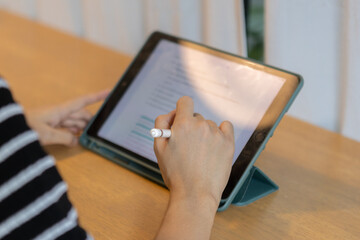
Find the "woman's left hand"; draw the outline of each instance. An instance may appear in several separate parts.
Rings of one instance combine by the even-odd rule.
[[[84,108],[89,105],[105,99],[110,91],[106,90],[101,92],[84,96],[77,99],[66,102],[63,104],[51,107],[27,111],[26,118],[27,116],[27,121],[31,128],[35,130],[39,135],[40,142],[43,146],[47,145],[58,144],[69,146],[77,145],[78,141],[78,135],[86,126],[92,117],[92,114]]]

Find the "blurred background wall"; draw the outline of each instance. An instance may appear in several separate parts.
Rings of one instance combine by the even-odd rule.
[[[305,85],[303,90],[290,112],[294,116],[360,141],[360,0],[314,0],[310,1],[294,0],[265,0],[265,61],[271,64],[303,74]]]
[[[228,51],[246,54],[243,41],[245,29],[242,19],[243,11],[242,1],[228,0],[223,1],[215,0],[99,0],[0,0],[0,7],[67,32],[122,52],[127,54],[134,55],[151,32],[158,30],[179,35],[192,40],[204,42],[213,46],[220,47]]]
[[[304,88],[288,113],[301,119],[360,141],[360,0],[314,0],[310,1],[296,0],[0,0],[0,8],[7,10],[118,51],[131,55],[136,53],[152,31],[160,30],[213,46],[220,49],[259,60],[303,75],[305,82]]]

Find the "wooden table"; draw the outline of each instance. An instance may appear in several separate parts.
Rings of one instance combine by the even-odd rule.
[[[226,212],[217,213],[211,239],[360,239],[360,143],[348,139],[290,117],[285,117],[256,164],[280,186],[280,190],[246,207],[230,207]],[[77,96],[107,88],[113,87],[128,65],[132,58],[85,41],[56,31],[10,14],[0,11],[0,73],[7,78],[17,100],[27,108],[59,103]],[[107,160],[81,148],[52,147],[47,150],[57,158],[57,166],[69,186],[69,195],[79,214],[81,223],[97,239],[152,239],[157,231],[165,211],[169,195],[167,190]],[[90,109],[95,112],[99,104]]]

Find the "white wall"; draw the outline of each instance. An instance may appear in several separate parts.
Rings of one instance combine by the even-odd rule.
[[[342,31],[341,33],[342,39],[340,43],[343,47],[341,50],[341,70],[340,77],[342,81],[341,94],[342,97],[341,102],[342,109],[339,113],[340,115],[339,128],[340,132],[349,137],[356,139],[360,142],[360,1],[356,0],[346,0],[344,8],[342,12]]]
[[[114,0],[0,0],[0,7],[54,27],[119,51],[132,55],[136,53],[150,33],[155,30],[160,30],[178,35],[193,40],[202,42],[227,51],[246,56],[245,31],[243,17],[243,1],[231,0],[218,1],[214,0]]]
[[[265,24],[265,47],[266,51],[265,56],[267,63],[297,72],[303,75],[305,82],[304,88],[289,113],[294,116],[330,130],[339,132],[349,137],[360,140],[360,96],[360,47],[360,1],[354,0],[314,0],[310,1],[296,0],[270,0],[266,3]]]

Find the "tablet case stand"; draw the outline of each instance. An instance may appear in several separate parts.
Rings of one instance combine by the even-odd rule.
[[[276,191],[279,187],[257,167],[253,166],[247,178],[242,185],[240,189],[235,197],[232,202],[232,205],[240,206],[244,206],[249,204]]]
[[[232,205],[240,206],[244,206],[249,204],[276,191],[279,187],[257,167],[253,166],[252,167],[246,179],[240,188],[238,192],[232,201]],[[115,151],[112,151],[99,145],[93,141],[89,141],[88,137],[84,133],[80,138],[80,143],[85,147],[116,163],[137,173],[165,187],[166,187],[160,174],[153,171],[147,168],[125,158],[120,155],[116,154]]]

